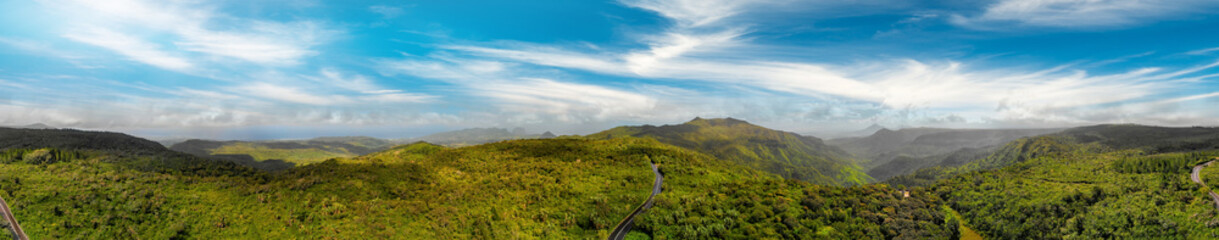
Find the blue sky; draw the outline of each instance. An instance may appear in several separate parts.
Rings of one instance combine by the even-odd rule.
[[[232,139],[299,138],[326,135],[364,135],[395,138],[469,127],[524,127],[530,131],[584,134],[622,124],[670,124],[700,117],[735,117],[773,128],[808,134],[860,129],[875,123],[890,127],[948,127],[973,128],[1056,127],[1108,123],[1130,123],[1177,126],[1219,125],[1219,2],[1186,0],[803,1],[775,0],[463,1],[250,1],[42,0],[0,1],[0,125],[48,124],[53,126],[120,131],[151,137],[194,137]]]

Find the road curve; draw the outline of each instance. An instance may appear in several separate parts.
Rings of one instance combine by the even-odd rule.
[[[0,214],[2,214],[4,219],[9,223],[10,229],[13,232],[15,240],[29,240],[28,236],[24,233],[22,229],[16,220],[7,204],[1,196],[0,199]]]
[[[1213,160],[1202,164],[1197,165],[1192,169],[1191,176],[1191,180],[1196,183],[1206,186],[1200,177],[1200,172],[1202,168],[1208,166],[1217,160]],[[1212,198],[1215,203],[1216,208],[1219,209],[1219,194],[1212,191],[1208,192],[1208,193]]]
[[[657,164],[652,164],[653,171],[656,177],[652,193],[642,205],[634,209],[634,211],[620,222],[611,233],[608,238],[611,240],[620,240],[625,238],[625,237],[630,231],[634,218],[639,214],[648,209],[653,205],[654,197],[656,194],[660,193],[662,189],[661,186],[663,182],[663,174],[659,173]]]

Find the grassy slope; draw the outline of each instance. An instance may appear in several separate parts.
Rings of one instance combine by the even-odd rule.
[[[835,185],[856,185],[865,183],[871,180],[853,160],[849,158],[847,153],[835,147],[826,145],[819,139],[786,132],[771,130],[742,121],[730,119],[697,119],[680,125],[625,127],[619,127],[587,136],[591,139],[602,139],[628,137],[643,137],[654,138],[661,142],[699,151],[735,163],[780,175],[784,177],[805,180],[813,183]]]

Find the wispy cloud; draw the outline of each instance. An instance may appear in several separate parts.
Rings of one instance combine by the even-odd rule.
[[[1210,53],[1219,51],[1219,47],[1215,47],[1213,48],[1209,48],[1196,50],[1187,52],[1186,54],[1191,55],[1205,55]]]
[[[950,60],[931,61],[900,58],[865,61],[849,64],[826,64],[810,62],[776,61],[754,54],[753,50],[767,48],[743,38],[748,31],[742,24],[722,22],[724,18],[741,12],[730,10],[687,13],[686,9],[698,9],[702,2],[672,1],[646,1],[626,4],[655,11],[676,21],[677,25],[658,35],[648,35],[638,39],[649,46],[641,50],[607,50],[591,52],[520,43],[483,46],[471,45],[449,46],[445,48],[474,56],[552,67],[637,78],[682,80],[712,84],[733,84],[804,96],[825,101],[839,99],[877,103],[894,110],[955,109],[979,114],[966,114],[973,119],[998,115],[1014,118],[1071,118],[1043,109],[1064,109],[1125,103],[1179,89],[1184,82],[1198,79],[1197,72],[1214,68],[1214,64],[1195,66],[1171,72],[1156,67],[1136,68],[1123,73],[1092,76],[1086,70],[1063,66],[1046,69],[1030,69],[1025,67],[987,68]]]
[[[402,8],[383,5],[374,5],[369,7],[369,11],[379,14],[386,19],[390,19],[395,18],[401,16],[404,12]]]
[[[738,14],[744,6],[761,2],[775,2],[773,1],[767,1],[749,0],[743,1],[721,0],[625,0],[621,2],[627,5],[656,12],[660,15],[673,20],[682,28],[705,26]]]
[[[311,21],[287,22],[276,22],[238,18],[217,13],[214,6],[195,2],[124,0],[100,2],[92,1],[62,0],[46,2],[46,6],[57,9],[59,14],[77,20],[72,22],[82,29],[105,29],[109,35],[121,35],[130,40],[148,43],[162,42],[163,51],[176,51],[179,55],[198,54],[217,57],[221,60],[236,59],[259,64],[276,65],[298,65],[302,59],[317,54],[312,48],[326,41],[338,32]],[[69,32],[70,39],[88,43],[97,41]],[[215,28],[217,22],[234,27]],[[154,38],[144,36],[159,36]]]
[[[350,99],[339,96],[333,96],[317,95],[306,92],[298,88],[278,85],[267,83],[255,83],[233,88],[233,92],[240,92],[246,95],[255,96],[264,98],[289,102],[316,105],[329,105],[349,102]]]
[[[564,122],[578,122],[601,121],[612,119],[626,119],[647,117],[656,105],[657,100],[652,97],[624,90],[595,85],[560,81],[544,78],[530,77],[527,73],[506,69],[501,65],[493,62],[452,59],[448,61],[418,60],[393,60],[383,62],[384,67],[393,74],[402,74],[442,80],[459,86],[469,95],[488,98],[498,107],[500,112],[530,115],[535,120],[542,118]]]
[[[143,63],[166,69],[181,71],[188,70],[194,66],[190,61],[163,50],[161,46],[151,42],[121,33],[102,28],[89,28],[65,34],[64,37],[84,43],[108,49],[127,57],[134,61]]]
[[[1105,27],[1117,27],[1135,25],[1168,18],[1178,18],[1185,14],[1205,13],[1213,10],[1205,10],[1219,5],[1212,1],[1188,0],[999,0],[985,8],[979,15],[954,15],[950,21],[956,25],[980,29],[1003,30],[1005,26],[1022,26],[1072,28]]]

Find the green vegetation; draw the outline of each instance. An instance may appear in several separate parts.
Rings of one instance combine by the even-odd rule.
[[[658,164],[666,180],[651,209],[638,217],[631,239],[975,239],[983,236],[1002,239],[1121,239],[1138,238],[1207,239],[1219,237],[1219,213],[1207,193],[1217,185],[1202,186],[1189,181],[1189,168],[1219,156],[1219,151],[1204,138],[1157,141],[1146,147],[1113,137],[1118,131],[1069,130],[1062,134],[1020,139],[996,149],[991,155],[953,167],[930,168],[886,181],[890,183],[847,187],[810,184],[749,165],[715,158],[716,146],[756,150],[765,145],[773,153],[789,154],[815,148],[810,145],[790,147],[791,142],[767,139],[813,140],[771,131],[748,131],[750,125],[723,120],[634,130],[648,138],[608,136],[507,141],[453,149],[423,142],[398,146],[362,156],[334,159],[275,172],[261,171],[233,163],[173,152],[151,142],[129,136],[64,130],[39,130],[6,137],[33,139],[35,145],[1,139],[0,152],[0,192],[32,238],[144,239],[219,238],[295,239],[300,238],[551,239],[606,238],[611,228],[649,195],[653,178],[648,164]],[[701,142],[704,147],[693,150],[663,143],[662,139]],[[1219,183],[1219,167],[1206,167],[1201,176],[1211,184]],[[79,140],[105,138],[108,143]],[[716,142],[736,137],[748,140]]]
[[[437,133],[417,138],[409,139],[409,141],[421,141],[444,146],[457,147],[469,146],[506,140],[527,139],[547,139],[556,137],[552,133],[548,132],[541,134],[527,134],[524,129],[518,128],[511,131],[501,128],[470,128],[453,131]]]
[[[248,155],[257,161],[276,160],[281,160],[298,165],[303,165],[317,163],[331,158],[346,157],[353,157],[357,155],[341,148],[284,148],[282,149],[272,148],[262,145],[250,143],[239,142],[239,143],[226,144],[211,150],[209,155]]]
[[[1204,183],[1208,186],[1210,191],[1219,191],[1219,163],[1213,163],[1208,166],[1201,169],[1199,176]],[[1212,160],[1219,160],[1219,158],[1211,159]],[[1219,154],[1215,154],[1215,155],[1219,156]]]
[[[1189,181],[1189,169],[1196,164],[1219,156],[1219,152],[1194,150],[1190,152],[1158,153],[1144,152],[1146,148],[1120,149],[1098,141],[1083,143],[1072,137],[1057,136],[1032,138],[1014,142],[989,158],[967,165],[976,169],[992,169],[998,166],[1006,166],[996,170],[968,172],[945,179],[932,188],[983,235],[1006,239],[1036,239],[1183,238],[1214,238],[1219,236],[1219,225],[1214,204],[1204,188]]]
[[[391,147],[396,143],[390,141],[368,137],[324,137],[308,140],[258,141],[225,141],[189,140],[172,145],[170,149],[198,156],[225,160],[265,170],[283,170],[297,166],[318,163],[328,159],[344,157],[353,157],[371,153]]]
[[[838,185],[858,185],[872,181],[847,153],[840,149],[824,144],[821,139],[768,129],[735,119],[696,119],[680,125],[621,127],[586,136],[590,139],[605,139],[631,137],[640,137],[653,138],[661,142],[702,152],[723,160],[779,175],[786,178],[797,179],[819,184]]]
[[[362,157],[335,159],[273,173],[255,171],[227,162],[206,160],[186,155],[148,156],[122,156],[112,151],[11,148],[0,153],[0,195],[6,198],[32,238],[166,239],[171,238],[424,238],[453,239],[549,238],[605,238],[611,228],[649,194],[653,177],[647,164],[658,163],[666,176],[665,192],[657,196],[657,205],[640,219],[634,237],[653,239],[786,237],[791,238],[945,238],[953,233],[938,210],[942,203],[935,195],[919,194],[903,199],[896,190],[883,185],[850,188],[819,186],[790,180],[649,139],[625,138],[608,140],[563,139],[510,141],[454,149],[423,143],[400,146]]]
[[[11,163],[0,165],[5,196],[25,225],[27,233],[36,238],[127,238],[160,239],[179,237],[202,238],[294,238],[304,236],[330,238],[416,236],[426,238],[472,238],[586,236],[600,236],[646,196],[651,177],[644,156],[634,155],[614,144],[589,144],[579,141],[548,142],[522,141],[509,144],[493,144],[458,150],[416,144],[356,159],[327,161],[276,174],[198,176],[140,171],[104,152],[86,152],[75,158],[27,162],[25,157],[56,149],[14,150],[4,156]]]
[[[878,180],[883,181],[895,176],[912,173],[919,169],[931,167],[955,167],[985,157],[1007,143],[1020,138],[1058,132],[1062,129],[950,129],[928,128],[910,128],[894,131],[882,128],[868,137],[836,139],[828,141],[829,144],[840,147],[861,159],[868,171],[868,175]]]

